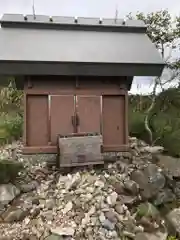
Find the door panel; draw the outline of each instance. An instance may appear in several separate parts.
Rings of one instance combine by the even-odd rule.
[[[51,138],[51,143],[54,144],[52,145],[57,144],[57,135],[60,134],[65,135],[73,132],[74,131],[72,123],[72,117],[74,114],[74,96],[66,96],[60,95],[62,96],[57,95],[59,96],[51,96],[50,105],[50,118]]]
[[[44,95],[27,95],[26,105],[27,107],[27,112],[26,121],[27,121],[26,125],[27,137],[27,146],[44,146],[48,145],[49,137],[49,128],[48,109],[48,96]]]
[[[107,147],[109,152],[110,150],[114,151],[115,149],[120,151],[123,144],[124,146],[125,142],[125,97],[120,95],[117,96],[103,96],[102,105],[102,126],[103,142],[103,146],[106,150]]]
[[[77,112],[79,119],[79,121],[78,132],[82,133],[95,132],[100,133],[100,129],[101,113],[101,100],[100,96],[77,96]]]

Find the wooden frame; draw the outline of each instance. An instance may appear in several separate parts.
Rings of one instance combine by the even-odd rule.
[[[27,107],[26,109],[27,102],[27,98],[29,95],[32,96],[39,95],[37,96],[50,95],[61,95],[68,96],[66,95],[85,96],[124,96],[125,101],[124,104],[124,118],[125,138],[124,143],[120,146],[114,146],[110,145],[106,146],[106,145],[102,146],[102,152],[107,152],[128,151],[128,92],[126,87],[122,88],[122,83],[119,87],[117,86],[112,87],[108,88],[108,83],[103,90],[103,85],[95,88],[95,85],[91,85],[94,87],[88,88],[83,88],[78,84],[77,88],[76,84],[72,87],[66,89],[66,87],[60,88],[63,83],[55,85],[57,80],[57,76],[54,81],[52,77],[53,84],[52,86],[48,80],[48,87],[43,87],[47,82],[39,81],[40,86],[37,88],[33,81],[31,81],[31,78],[27,78],[24,90],[24,100],[25,104],[24,119],[24,151],[23,149],[24,154],[45,153],[57,153],[57,147],[52,144],[50,140],[50,122],[48,127],[49,129],[49,141],[47,146],[27,146],[27,126],[26,121],[28,116]],[[73,83],[77,83],[77,78],[74,78],[75,82]],[[124,82],[127,79],[123,78]],[[126,86],[126,81],[123,85]],[[92,82],[94,84],[97,82]],[[98,77],[97,80],[98,82]]]

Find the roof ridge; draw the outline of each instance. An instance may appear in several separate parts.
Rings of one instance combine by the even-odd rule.
[[[83,17],[74,17],[58,16],[36,15],[37,16],[32,15],[28,15],[24,16],[23,14],[4,14],[0,21],[2,27],[11,27],[11,28],[15,27],[22,28],[48,28],[54,29],[55,28],[61,28],[63,27],[72,28],[75,30],[88,30],[88,28],[91,30],[101,30],[114,31],[123,32],[121,31],[130,32],[146,32],[146,26],[143,21],[138,20],[120,19],[107,18]]]

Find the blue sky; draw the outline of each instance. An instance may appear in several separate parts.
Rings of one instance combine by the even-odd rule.
[[[168,9],[172,16],[180,15],[180,0],[144,0],[146,1],[138,0],[128,0],[124,1],[120,0],[34,0],[36,14],[53,15],[73,16],[96,17],[104,17],[113,18],[115,15],[115,11],[118,7],[118,17],[121,18],[125,17],[129,12],[136,13],[137,11],[141,11],[146,13],[163,9]],[[32,8],[33,0],[0,0],[0,16],[4,13],[13,13],[32,14]],[[135,78],[132,87],[131,92],[150,92],[152,89],[152,80],[148,78]]]

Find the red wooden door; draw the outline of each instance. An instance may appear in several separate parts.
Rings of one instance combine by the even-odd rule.
[[[78,132],[81,133],[87,133],[89,132],[94,133],[92,132],[100,133],[100,129],[101,113],[101,100],[100,96],[77,96],[76,98],[77,100],[76,105],[76,109],[79,120],[78,128]]]
[[[51,96],[50,101],[50,129],[51,135],[50,140],[53,145],[57,144],[57,137],[59,134],[66,135],[73,133],[100,133],[101,110],[101,101],[99,96],[76,96],[78,97],[63,95],[58,95],[56,96]],[[73,125],[72,119],[73,115],[75,117],[77,114],[78,118],[74,118],[78,122],[77,126]]]
[[[46,95],[27,95],[27,114],[26,118],[27,142],[27,146],[48,146],[49,136],[48,113],[48,96]]]
[[[74,129],[73,130],[72,120],[72,116],[74,116],[75,105],[74,104],[74,96],[68,95],[60,95],[56,96],[51,96],[50,105],[50,126],[51,138],[51,142],[53,145],[57,144],[57,138],[58,134],[66,135],[67,134],[73,133]]]
[[[103,96],[102,107],[102,127],[103,143],[103,147],[105,151],[112,151],[110,152],[117,151],[121,151],[124,144],[126,144],[125,137],[126,130],[125,127],[125,97],[120,95],[116,95],[118,96]]]

